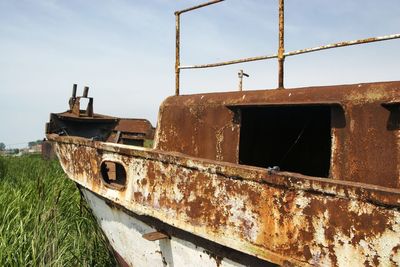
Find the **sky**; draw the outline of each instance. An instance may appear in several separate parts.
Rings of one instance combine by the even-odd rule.
[[[159,105],[164,99],[174,93],[175,27],[174,11],[202,3],[197,0],[0,0],[0,141],[10,148],[27,146],[27,142],[44,138],[45,124],[51,112],[62,112],[68,109],[68,102],[74,82],[78,84],[78,95],[82,94],[83,86],[90,86],[89,96],[94,97],[94,112],[126,118],[148,118],[155,127]],[[278,0],[227,0],[214,6],[181,15],[181,65],[201,64],[276,53],[278,45]],[[328,0],[285,0],[285,50],[289,51],[348,40],[400,33],[400,2],[396,0],[375,1],[371,0],[332,1]],[[327,85],[400,80],[400,39],[372,44],[329,50],[287,58],[285,64],[285,87],[290,88],[320,85]],[[237,90],[238,84],[237,71],[242,69],[251,76],[244,80],[244,90],[272,89],[277,87],[277,60],[268,60],[203,70],[183,70],[181,76],[181,94],[187,94]]]

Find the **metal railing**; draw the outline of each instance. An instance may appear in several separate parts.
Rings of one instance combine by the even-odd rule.
[[[278,52],[274,54],[254,57],[238,59],[227,61],[207,64],[182,66],[180,63],[180,15],[187,12],[225,1],[226,0],[216,0],[208,2],[175,12],[176,22],[176,51],[175,74],[175,95],[180,95],[180,71],[184,69],[192,69],[209,68],[235,64],[255,61],[272,59],[277,58],[278,60],[278,89],[284,89],[284,62],[286,57],[298,55],[328,49],[348,46],[382,41],[400,38],[400,34],[395,34],[377,37],[341,42],[316,47],[297,50],[289,52],[285,52],[284,45],[284,0],[279,0],[279,43]]]

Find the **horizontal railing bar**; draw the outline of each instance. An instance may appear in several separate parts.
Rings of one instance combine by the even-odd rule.
[[[375,37],[369,38],[350,41],[340,42],[312,48],[303,49],[285,53],[284,56],[291,56],[318,51],[323,50],[342,47],[369,43],[388,40],[400,38],[400,34],[391,34],[393,35],[388,35],[379,37]]]
[[[284,57],[292,56],[323,50],[348,46],[360,44],[364,44],[369,43],[394,39],[400,39],[400,34],[393,34],[379,37],[375,37],[337,43],[311,48],[302,49],[284,53]],[[260,56],[240,59],[222,62],[213,63],[209,64],[195,65],[179,66],[179,69],[192,69],[209,68],[222,66],[236,64],[244,63],[248,62],[278,58],[278,54],[272,54],[274,55]]]
[[[208,68],[222,66],[236,64],[248,62],[263,60],[271,59],[279,57],[278,56],[278,54],[274,54],[272,55],[262,56],[246,58],[228,61],[215,63],[210,64],[194,65],[183,66],[179,66],[179,69],[191,69]]]
[[[181,10],[175,12],[175,15],[178,15],[186,12],[193,11],[193,10],[208,6],[214,4],[225,1],[226,0],[215,0],[213,1],[207,2],[199,5],[188,8]]]

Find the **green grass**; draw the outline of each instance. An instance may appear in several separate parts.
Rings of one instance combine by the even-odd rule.
[[[115,266],[115,261],[107,248],[107,244],[95,221],[81,197],[74,183],[67,178],[57,161],[43,161],[40,156],[6,157],[0,157],[0,266]]]

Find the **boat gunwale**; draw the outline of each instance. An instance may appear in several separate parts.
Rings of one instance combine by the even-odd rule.
[[[250,181],[274,187],[283,187],[289,190],[300,190],[316,194],[365,201],[380,206],[391,208],[400,208],[400,189],[386,187],[375,185],[356,182],[308,176],[297,173],[281,171],[283,172],[272,171],[265,168],[231,163],[189,156],[182,153],[164,151],[156,149],[97,141],[75,136],[61,136],[57,134],[47,134],[48,140],[52,142],[91,147],[96,149],[128,156],[144,158],[150,160],[177,165],[183,167],[213,174],[218,174],[230,179]]]

